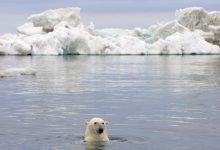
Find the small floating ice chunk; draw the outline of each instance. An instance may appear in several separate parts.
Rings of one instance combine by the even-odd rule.
[[[24,75],[36,75],[36,70],[32,68],[11,68],[9,69],[8,69],[0,71],[0,77],[2,78],[6,77],[10,77]]]

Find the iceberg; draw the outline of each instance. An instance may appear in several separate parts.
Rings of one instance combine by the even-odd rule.
[[[176,11],[176,19],[172,21],[153,25],[148,28],[144,29],[137,27],[133,29],[114,29],[110,28],[102,29],[96,29],[94,24],[84,25],[81,21],[80,12],[80,8],[63,8],[51,10],[48,10],[39,14],[35,14],[30,16],[25,24],[18,27],[17,30],[18,34],[7,34],[0,36],[0,55],[56,55],[83,54],[88,55],[93,54],[97,55],[120,54],[128,54],[132,55],[143,54],[149,55],[153,54],[157,55],[159,54],[168,55],[172,54],[176,55],[195,54],[220,54],[220,12],[208,12],[202,8],[198,7],[193,7],[182,9]]]
[[[176,11],[176,18],[177,22],[189,29],[189,30],[194,31],[200,32],[201,36],[202,36],[206,39],[205,40],[213,44],[220,46],[220,12],[215,11],[213,12],[208,12],[203,9],[204,8],[196,7],[191,7],[193,8],[189,8],[181,9]]]

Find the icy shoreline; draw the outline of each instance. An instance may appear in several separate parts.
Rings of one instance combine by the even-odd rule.
[[[195,7],[176,10],[176,19],[170,22],[153,25],[146,29],[136,28],[132,30],[122,29],[95,29],[95,27],[92,23],[87,26],[81,22],[80,13],[80,8],[62,8],[54,10],[50,10],[34,15],[30,16],[25,24],[17,28],[18,34],[6,34],[0,37],[0,55],[55,55],[78,54],[84,54],[107,55],[111,54],[121,55],[125,54],[132,55],[144,54],[148,55],[155,54],[155,55],[162,54],[168,55],[173,54],[185,55],[186,54],[220,54],[220,12],[206,12],[203,8]]]

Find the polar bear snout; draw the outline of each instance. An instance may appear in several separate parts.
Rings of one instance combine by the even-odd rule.
[[[103,128],[99,128],[97,132],[97,133],[102,134],[104,130]]]

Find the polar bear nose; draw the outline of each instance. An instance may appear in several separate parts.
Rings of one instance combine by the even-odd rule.
[[[103,132],[103,128],[99,128],[98,131],[99,134],[102,134]]]

